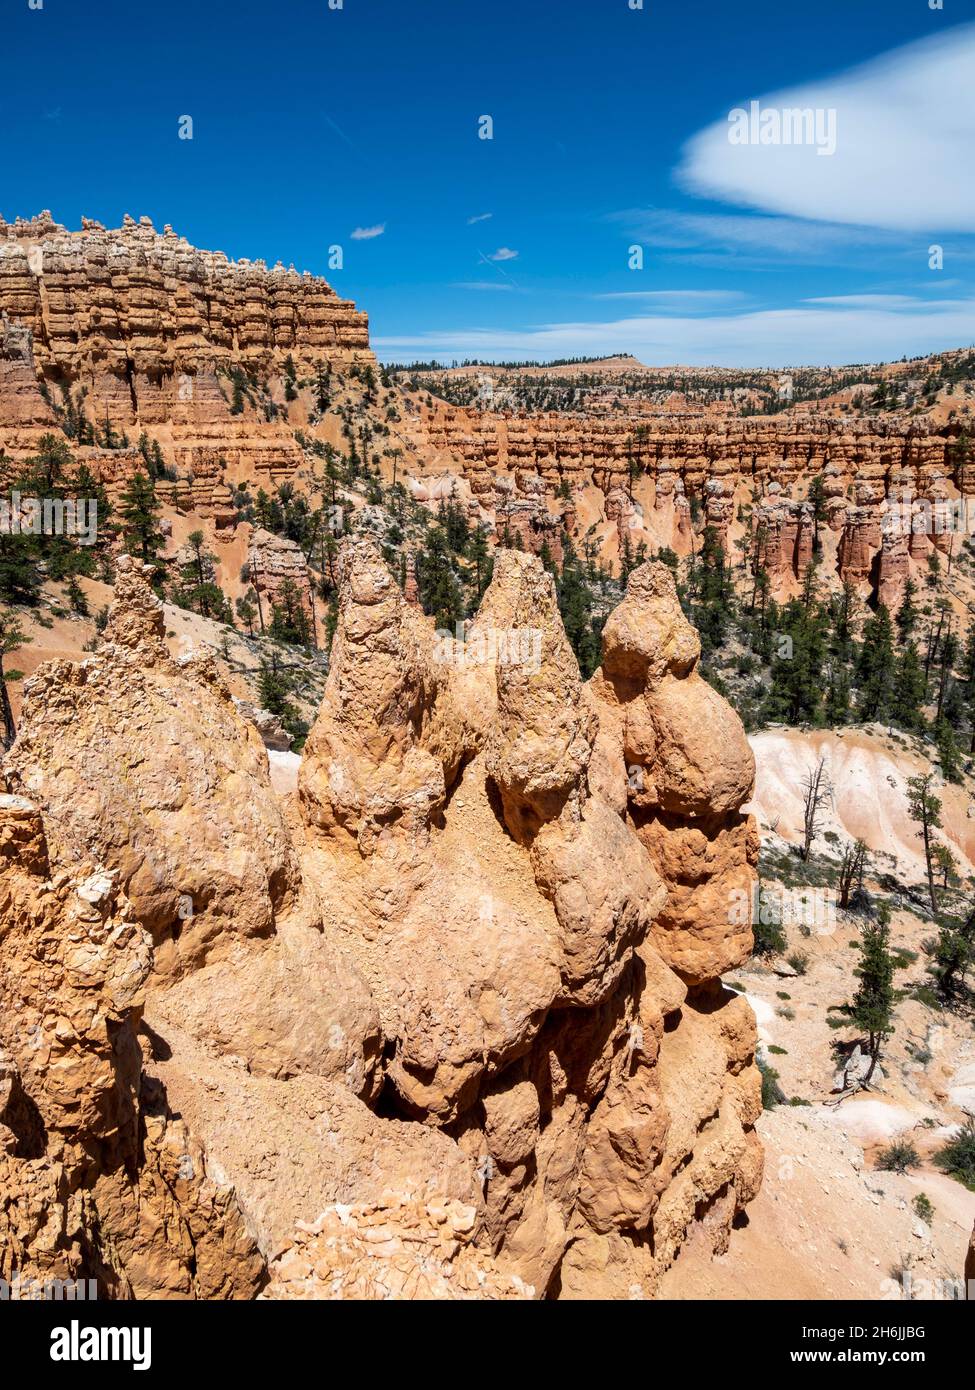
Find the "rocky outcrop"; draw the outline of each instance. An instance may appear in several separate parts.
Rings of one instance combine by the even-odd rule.
[[[80,231],[70,232],[45,213],[35,218],[0,224],[0,310],[33,332],[36,362],[47,380],[114,378],[127,393],[139,385],[213,370],[214,364],[236,362],[261,370],[289,351],[297,363],[370,358],[367,317],[337,295],[323,280],[278,265],[269,269],[263,261],[231,261],[222,253],[197,250],[168,226],[159,234],[148,218],[124,220],[122,227],[111,230],[85,218]]]
[[[753,764],[738,720],[693,671],[699,649],[664,567],[644,567],[633,575],[627,600],[607,626],[604,671],[584,688],[558,617],[551,579],[529,556],[505,550],[466,643],[436,641],[387,574],[375,540],[360,534],[346,550],[342,604],[326,698],[308,742],[299,785],[306,820],[317,836],[311,872],[328,898],[342,884],[344,918],[360,940],[353,949],[379,1003],[389,1082],[403,1112],[437,1123],[476,1163],[483,1182],[483,1229],[495,1259],[540,1292],[624,1294],[634,1280],[648,1290],[703,1211],[719,1246],[734,1215],[756,1190],[762,1159],[751,1127],[760,1107],[750,1014],[716,979],[749,950],[748,930],[729,925],[735,889],[751,893],[755,830],[738,812],[751,787]],[[537,633],[520,660],[479,660],[488,633]],[[627,763],[638,746],[655,792],[628,792]],[[700,1063],[708,1077],[687,1116],[681,1070]],[[694,1136],[714,1123],[715,1136],[698,1156]],[[704,731],[717,729],[717,756],[710,757]]]
[[[749,948],[732,908],[735,894],[752,892],[755,832],[740,811],[754,771],[738,720],[694,670],[700,648],[663,565],[640,566],[605,629],[602,670],[585,686],[561,624],[552,579],[532,556],[504,550],[466,642],[436,634],[387,573],[379,540],[365,524],[343,546],[339,618],[324,701],[306,746],[297,803],[286,816],[270,792],[264,751],[205,662],[172,663],[162,644],[160,611],[142,566],[124,559],[103,646],[83,664],[42,666],[26,690],[20,737],[4,767],[8,784],[47,823],[44,873],[87,874],[87,855],[125,896],[137,971],[120,955],[117,968],[145,993],[140,1089],[179,1111],[198,1173],[209,1164],[228,1181],[256,1243],[243,1257],[273,1296],[630,1297],[635,1285],[648,1295],[691,1231],[717,1250],[760,1181],[761,1153],[752,1127],[761,1105],[749,1006],[719,981]],[[217,1221],[222,1252],[234,1207]],[[118,1223],[111,1211],[100,1217],[107,1241]],[[135,1042],[142,997],[128,1022]]]
[[[286,829],[269,787],[264,749],[256,730],[241,719],[210,660],[174,662],[165,645],[163,612],[139,563],[124,556],[119,562],[114,603],[99,651],[79,664],[61,660],[42,666],[25,687],[20,736],[5,768],[9,787],[42,807],[56,862],[73,866],[91,855],[118,875],[119,884],[153,938],[159,972],[178,974],[197,967],[227,939],[263,938],[273,933],[276,916],[295,897],[299,871]]]
[[[275,607],[286,610],[291,606],[303,613],[307,624],[309,639],[313,641],[316,636],[314,599],[311,576],[307,562],[300,546],[285,537],[276,535],[259,527],[253,531],[249,538],[246,564],[247,580],[257,594],[264,626],[270,626]]]
[[[232,520],[223,468],[234,478],[291,479],[303,463],[285,412],[282,374],[289,360],[300,380],[334,368],[338,380],[356,363],[373,363],[366,316],[319,278],[259,261],[231,261],[222,253],[196,249],[167,226],[160,234],[146,217],[111,230],[85,218],[79,231],[70,232],[45,213],[0,227],[0,448],[17,457],[33,453],[42,430],[66,424],[69,414],[81,413],[100,433],[108,420],[117,438],[146,431],[161,444],[168,466],[178,470],[183,491],[174,505],[190,506],[226,525]]]
[[[199,1146],[170,1110],[164,1089],[145,1075],[137,1031],[152,961],[151,941],[110,873],[86,864],[75,873],[53,868],[39,808],[21,796],[1,795],[0,800],[0,1192],[0,1276],[10,1282],[92,1279],[98,1297],[252,1298],[265,1280],[265,1262],[246,1226],[232,1188],[213,1180]]]
[[[387,1205],[329,1208],[313,1224],[299,1223],[293,1244],[272,1267],[272,1282],[263,1297],[276,1299],[489,1301],[532,1298],[534,1291],[515,1275],[501,1273],[491,1259],[472,1245],[477,1227],[477,1208],[447,1201],[424,1202],[400,1200]]]

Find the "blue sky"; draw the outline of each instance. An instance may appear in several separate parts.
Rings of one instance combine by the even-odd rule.
[[[776,0],[674,2],[614,0],[436,0],[285,0],[280,4],[202,0],[194,5],[78,0],[4,0],[4,104],[0,167],[0,212],[8,219],[47,208],[71,228],[86,214],[114,226],[126,212],[172,225],[195,244],[319,272],[368,311],[381,357],[549,357],[632,350],[645,361],[758,365],[875,360],[975,342],[975,0],[847,0],[789,7]],[[753,101],[765,109],[797,104],[836,112],[836,153],[822,158],[814,147],[731,146],[727,113]],[[328,247],[343,246],[343,270],[328,270]],[[643,247],[643,270],[628,268],[628,247]],[[944,269],[929,269],[930,245],[943,246]],[[477,139],[482,115],[493,117],[494,139]],[[182,115],[193,116],[193,140],[177,138]]]

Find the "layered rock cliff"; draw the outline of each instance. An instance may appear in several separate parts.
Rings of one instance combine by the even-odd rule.
[[[169,227],[158,233],[146,217],[109,230],[88,219],[72,233],[44,214],[0,227],[0,455],[22,460],[36,451],[44,431],[68,430],[74,452],[113,495],[146,463],[134,446],[137,434],[153,441],[168,472],[156,485],[166,506],[204,518],[218,540],[232,540],[237,521],[231,486],[244,480],[271,489],[283,481],[314,498],[317,485],[304,447],[360,448],[385,475],[407,482],[416,498],[435,506],[447,484],[459,487],[472,519],[500,538],[561,561],[566,533],[578,548],[589,545],[611,571],[643,544],[650,555],[664,546],[686,556],[697,543],[702,521],[714,526],[730,555],[742,538],[740,514],[751,510],[757,553],[778,598],[796,592],[817,539],[827,540],[822,579],[853,584],[864,598],[898,607],[908,578],[921,578],[931,551],[958,548],[945,510],[966,488],[961,417],[938,423],[924,415],[843,415],[830,407],[740,418],[725,408],[676,410],[637,398],[608,411],[527,413],[462,407],[392,386],[378,404],[366,316],[315,276],[196,249]],[[822,477],[827,514],[814,518],[809,502],[810,480]],[[98,442],[84,441],[76,426],[82,417]]]
[[[272,793],[262,749],[207,663],[172,663],[161,642],[159,610],[141,565],[124,561],[104,642],[83,664],[43,666],[26,687],[20,737],[4,765],[0,1040],[3,1046],[7,1265],[100,1278],[109,1294],[248,1297],[264,1284],[272,1297],[619,1297],[649,1295],[689,1234],[718,1250],[760,1182],[762,1154],[752,1126],[761,1108],[752,1011],[719,980],[750,948],[732,906],[754,880],[755,830],[739,809],[750,792],[754,767],[738,718],[694,671],[700,648],[663,566],[641,566],[605,629],[602,670],[583,685],[559,618],[551,579],[532,556],[505,551],[465,644],[442,638],[402,597],[366,524],[343,545],[339,622],[324,702],[305,750],[297,798],[280,805]],[[208,1252],[190,1268],[183,1259],[183,1230]],[[184,1181],[157,1182],[173,1161]]]
[[[948,518],[950,502],[962,495],[966,480],[957,467],[962,424],[936,425],[924,419],[857,417],[782,413],[769,417],[658,413],[637,409],[606,415],[556,414],[515,416],[421,401],[405,416],[404,431],[431,475],[448,472],[463,479],[480,515],[489,521],[498,537],[516,531],[528,549],[558,551],[563,521],[579,545],[595,527],[602,558],[615,567],[625,544],[634,552],[642,541],[651,552],[664,545],[685,556],[694,545],[691,498],[731,552],[738,509],[754,507],[760,554],[777,595],[794,590],[813,554],[814,532],[834,535],[824,576],[853,583],[864,595],[897,607],[913,564],[922,565],[933,548],[948,552],[956,526]],[[819,527],[808,501],[809,483],[821,475],[828,514]]]
[[[302,457],[285,422],[241,418],[241,397],[234,402],[234,379],[267,402],[270,377],[280,375],[289,356],[296,372],[311,373],[374,360],[369,346],[367,317],[321,279],[260,261],[231,261],[223,253],[198,250],[168,226],[158,233],[146,217],[112,230],[85,218],[80,231],[70,232],[46,213],[0,226],[0,428],[10,435],[0,442],[13,451],[32,448],[38,429],[56,427],[67,410],[83,411],[97,429],[108,421],[115,431],[162,428],[167,458],[193,472],[206,471],[220,457],[232,464],[294,472]]]

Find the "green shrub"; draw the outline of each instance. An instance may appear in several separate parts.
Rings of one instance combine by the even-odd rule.
[[[975,1191],[975,1120],[969,1119],[956,1137],[948,1142],[934,1157],[934,1161],[937,1165],[971,1190]]]
[[[915,1198],[913,1204],[913,1208],[917,1216],[927,1225],[931,1225],[935,1212],[934,1206],[926,1194],[920,1193]]]
[[[770,1110],[785,1101],[785,1095],[779,1084],[779,1074],[769,1063],[759,1055],[756,1059],[762,1077],[762,1102],[763,1110]]]
[[[876,1167],[881,1170],[899,1173],[905,1173],[920,1162],[920,1158],[914,1145],[910,1141],[902,1140],[895,1140],[879,1154]]]
[[[801,976],[806,974],[809,966],[809,956],[804,952],[792,952],[787,958],[787,963]]]

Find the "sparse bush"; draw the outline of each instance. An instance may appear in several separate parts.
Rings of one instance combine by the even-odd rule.
[[[934,1010],[940,1011],[943,1007],[942,1002],[935,989],[926,984],[917,983],[910,992],[917,1001]]]
[[[758,1055],[756,1061],[760,1071],[762,1080],[762,1102],[763,1110],[770,1110],[785,1102],[785,1095],[779,1084],[779,1074],[765,1059]]]
[[[914,1167],[921,1161],[914,1144],[909,1141],[903,1140],[895,1140],[879,1154],[876,1167],[883,1171],[888,1171],[902,1174]]]
[[[809,957],[807,953],[799,951],[790,954],[787,958],[787,962],[796,972],[796,974],[801,976],[807,974],[809,963]]]
[[[927,1225],[931,1226],[935,1212],[934,1206],[926,1194],[920,1193],[914,1198],[913,1207],[916,1215]]]
[[[970,1118],[954,1139],[950,1140],[934,1157],[934,1161],[937,1165],[971,1190],[975,1191],[975,1120]]]

